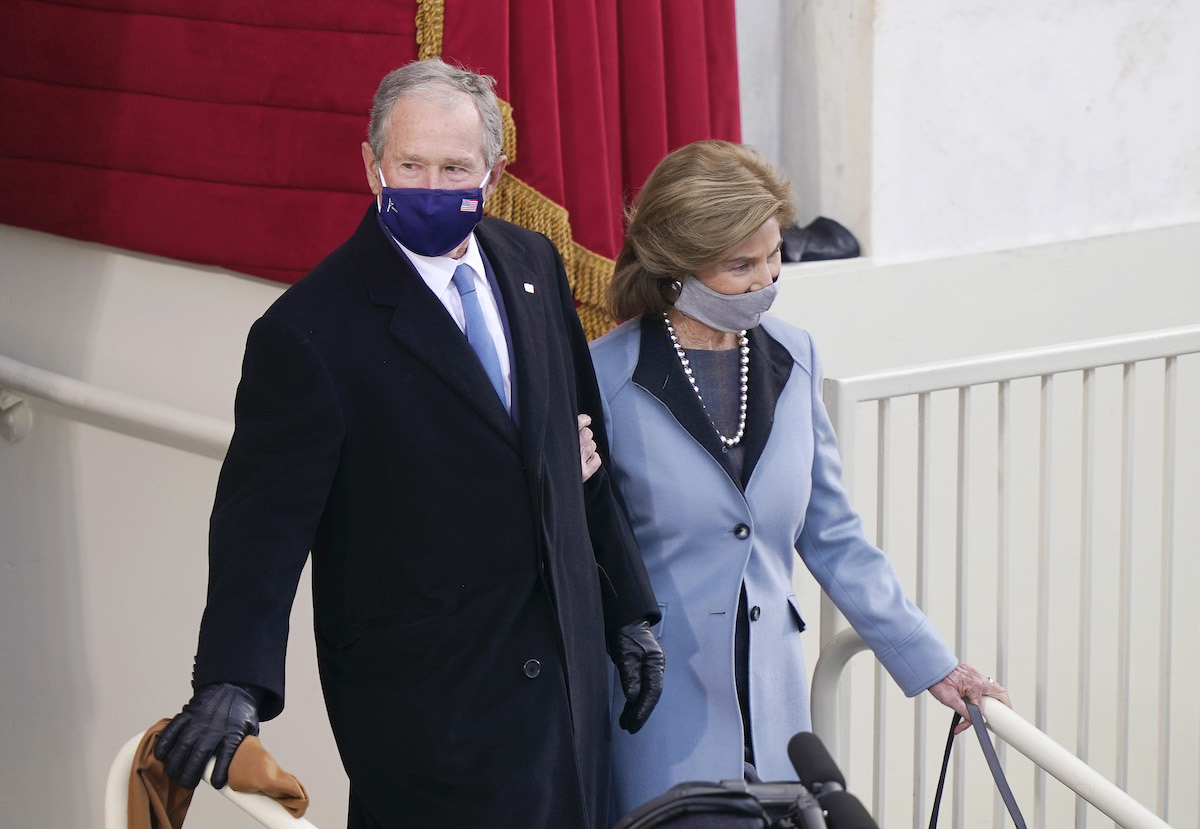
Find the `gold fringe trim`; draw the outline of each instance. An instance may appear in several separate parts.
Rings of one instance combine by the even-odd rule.
[[[444,0],[418,0],[415,19],[416,27],[416,41],[418,48],[418,59],[423,60],[440,57],[442,52],[444,25]]]
[[[516,159],[516,130],[512,106],[507,101],[498,98],[499,106],[501,113],[503,125],[502,153],[507,157],[508,163],[513,163]]]
[[[615,260],[599,255],[572,241],[573,255],[573,268],[567,272],[573,294],[579,304],[578,313],[589,342],[614,328],[615,324],[606,307],[605,297],[614,271]]]
[[[515,223],[548,236],[563,255],[566,263],[572,241],[567,211],[538,192],[523,181],[505,173],[496,189],[485,203],[485,214]]]
[[[506,220],[546,235],[556,247],[562,256],[572,294],[579,304],[578,313],[587,338],[594,339],[614,327],[614,322],[604,308],[604,297],[614,269],[614,261],[594,253],[573,241],[567,210],[519,179],[505,173],[496,189],[485,204],[485,213],[492,217]]]

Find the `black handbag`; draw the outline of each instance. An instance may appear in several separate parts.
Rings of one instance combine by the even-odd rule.
[[[1002,798],[1017,829],[1027,829],[1026,824],[1012,793],[986,729],[981,711],[974,703],[966,702],[974,732],[977,736],[991,772]],[[961,715],[956,712],[953,716],[944,754],[939,780],[933,805],[929,829],[935,829],[937,821],[949,760],[955,737],[955,729],[961,720]]]

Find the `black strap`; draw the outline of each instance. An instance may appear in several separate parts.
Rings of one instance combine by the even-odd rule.
[[[975,704],[964,700],[971,718],[971,722],[1001,796],[1017,829],[1027,829],[1025,822],[1006,779],[993,746],[987,734],[982,714]],[[935,829],[956,728],[962,718],[956,711],[953,716],[943,758],[941,770],[931,815],[929,829]]]

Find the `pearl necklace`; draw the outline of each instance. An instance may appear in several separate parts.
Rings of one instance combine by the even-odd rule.
[[[724,449],[735,446],[741,442],[744,433],[747,416],[749,347],[745,329],[739,332],[740,344],[740,407],[738,428],[734,437],[727,437],[720,432],[704,404],[700,390],[694,378],[692,369],[668,315],[664,311],[663,316],[667,332],[686,377],[722,444]]]

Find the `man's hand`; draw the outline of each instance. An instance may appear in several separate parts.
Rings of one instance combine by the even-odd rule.
[[[590,416],[586,414],[578,414],[577,419],[579,432],[582,478],[585,483],[601,466],[601,459],[597,452],[597,448],[592,430],[589,428],[592,421]]]
[[[985,677],[972,667],[960,662],[946,677],[928,689],[937,700],[962,716],[963,720],[955,729],[956,734],[970,727],[971,722],[964,698],[979,706],[983,695],[996,697],[1005,705],[1011,708],[1008,692],[989,677]]]
[[[193,789],[198,785],[208,760],[215,755],[217,760],[211,778],[212,787],[220,789],[227,783],[229,767],[235,752],[244,737],[259,734],[258,705],[261,700],[261,692],[231,683],[218,683],[200,687],[180,713],[173,718],[160,735],[154,750],[155,757],[163,762],[168,777],[179,779],[185,789]]]
[[[648,621],[633,622],[608,634],[608,647],[610,656],[617,668],[623,691],[627,701],[619,719],[620,726],[631,734],[636,733],[643,726],[660,698],[663,687],[665,667],[665,657],[661,646],[651,630]]]

